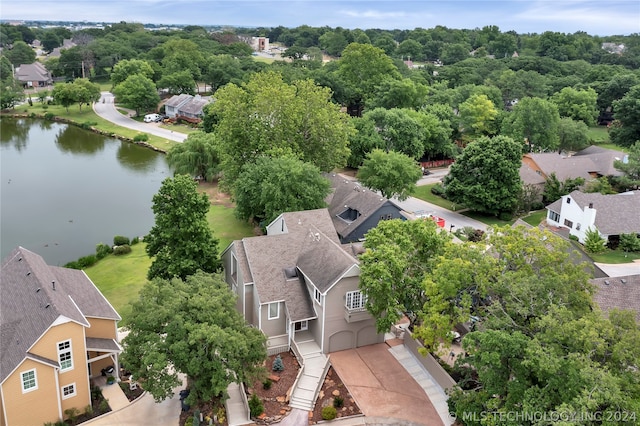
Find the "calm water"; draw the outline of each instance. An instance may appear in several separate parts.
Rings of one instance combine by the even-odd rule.
[[[129,143],[104,137],[73,126],[38,120],[23,119],[13,120],[3,119],[0,123],[0,216],[1,258],[5,257],[14,248],[19,245],[40,254],[50,265],[61,265],[95,252],[96,243],[112,244],[114,235],[139,236],[146,234],[153,226],[152,197],[159,189],[163,179],[171,175],[163,154]]]

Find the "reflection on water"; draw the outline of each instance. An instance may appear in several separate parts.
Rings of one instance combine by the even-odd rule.
[[[163,179],[171,175],[163,154],[137,145],[101,136],[74,126],[58,123],[27,119],[2,119],[2,126],[0,151],[0,230],[2,259],[18,244],[41,255],[49,264],[60,265],[94,252],[96,243],[111,244],[114,235],[139,236],[146,234],[153,225],[152,198],[159,188]]]

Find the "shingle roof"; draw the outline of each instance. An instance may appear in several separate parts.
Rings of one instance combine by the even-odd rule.
[[[179,114],[201,115],[203,112],[203,107],[209,103],[209,100],[202,98],[198,96],[191,99],[189,101],[178,107]]]
[[[0,363],[0,382],[5,380],[26,356],[28,350],[59,317],[65,317],[84,326],[90,325],[81,309],[86,309],[88,316],[116,319],[121,319],[85,274],[81,271],[74,271],[47,265],[42,257],[22,247],[17,247],[2,262],[0,277],[0,345],[2,349]]]
[[[193,98],[193,96],[188,94],[182,94],[178,95],[175,95],[170,98],[166,101],[164,105],[177,108],[178,107],[184,103],[187,102]]]
[[[577,190],[568,195],[584,210],[591,203],[596,211],[595,225],[602,234],[609,235],[616,235],[624,233],[640,233],[640,191],[631,192],[616,194],[584,193]]]
[[[519,170],[519,174],[521,179],[524,184],[537,185],[544,184],[546,181],[544,177],[540,174],[533,170],[527,165],[524,163],[522,163]]]
[[[606,315],[613,309],[629,310],[635,313],[636,320],[640,325],[640,275],[632,275],[628,276],[599,278],[590,281],[596,286],[596,292],[593,296],[594,300]]]
[[[598,173],[598,166],[587,156],[565,156],[555,153],[530,153],[525,155],[530,157],[547,177],[554,173],[559,180],[562,181],[579,177],[589,180],[593,178],[589,172]]]
[[[604,148],[594,145],[592,145],[584,149],[575,153],[574,156],[581,156],[590,158],[596,166],[598,174],[605,176],[621,176],[623,173],[614,167],[614,160],[623,160],[627,154],[623,152]]]
[[[397,207],[392,201],[387,199],[381,195],[362,186],[358,183],[344,178],[334,173],[325,175],[331,181],[332,191],[326,200],[331,218],[336,231],[340,236],[345,237],[360,226],[362,223],[387,203],[389,203]],[[361,216],[349,223],[337,216],[348,208],[359,211]]]
[[[25,82],[29,81],[48,82],[52,80],[51,75],[42,64],[38,62],[35,62],[31,64],[23,64],[18,67],[16,71],[16,76],[19,81]]]

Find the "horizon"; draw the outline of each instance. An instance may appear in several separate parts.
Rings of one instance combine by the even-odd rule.
[[[304,26],[354,29],[409,30],[442,26],[452,29],[473,29],[496,25],[501,32],[514,31],[519,34],[543,33],[547,31],[566,33],[584,32],[592,36],[613,36],[640,33],[640,2],[633,0],[618,0],[605,3],[593,1],[573,0],[552,1],[548,0],[523,1],[517,0],[476,1],[462,0],[417,0],[400,2],[387,0],[377,1],[352,0],[348,1],[322,0],[311,1],[279,0],[266,2],[248,1],[164,0],[105,0],[98,2],[90,0],[23,0],[2,5],[1,21],[83,22],[114,23],[125,21],[151,25],[182,26],[190,25],[255,28],[296,27]]]

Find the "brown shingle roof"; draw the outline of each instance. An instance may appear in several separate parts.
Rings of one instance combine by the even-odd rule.
[[[596,286],[596,292],[594,295],[594,300],[606,315],[613,309],[629,310],[635,313],[636,322],[640,323],[640,275],[632,275],[628,276],[599,278],[590,281]]]
[[[640,191],[630,192],[619,194],[584,193],[576,190],[568,195],[584,210],[591,203],[596,211],[595,225],[602,234],[609,235],[616,235],[624,233],[640,233]]]
[[[559,180],[562,181],[579,177],[589,180],[593,178],[589,172],[598,173],[598,166],[587,156],[565,156],[555,153],[530,153],[525,155],[530,157],[547,177],[554,173]]]
[[[598,174],[605,176],[621,176],[623,173],[615,168],[614,165],[615,160],[623,160],[627,154],[623,152],[604,148],[594,145],[592,145],[584,149],[575,153],[574,156],[585,156],[591,159],[596,166]]]

